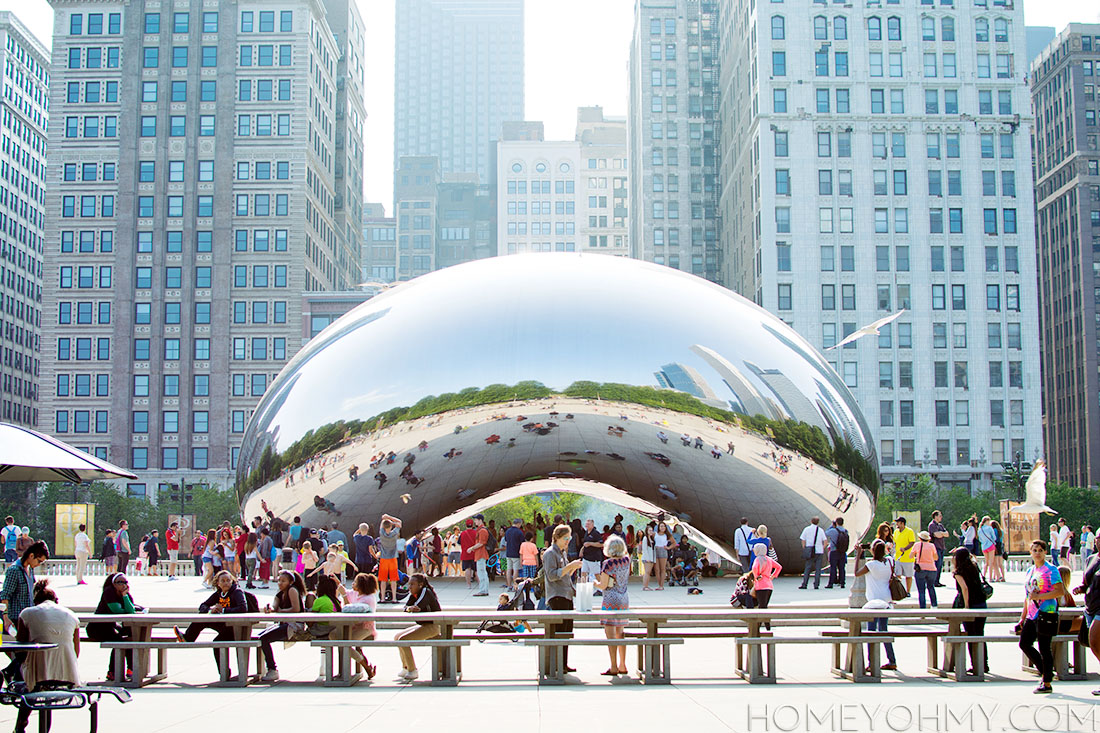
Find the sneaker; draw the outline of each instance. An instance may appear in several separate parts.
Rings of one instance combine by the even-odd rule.
[[[183,634],[180,630],[178,626],[173,626],[173,631],[178,642],[183,643],[187,642]]]
[[[1097,688],[1090,693],[1095,696],[1100,696],[1100,688]]]
[[[269,669],[261,678],[261,682],[274,682],[279,680],[280,678],[278,671],[275,669]]]
[[[404,675],[404,679],[409,682],[416,680],[418,677],[418,671],[414,669],[414,670],[409,671]]]
[[[1053,692],[1052,685],[1046,684],[1041,684],[1033,690],[1033,694],[1049,694]]]
[[[82,580],[81,580],[76,583],[79,585],[83,585],[87,584],[87,582]]]
[[[882,664],[880,668],[883,670],[896,670],[897,668],[896,664],[891,662],[885,663],[887,664]]]
[[[406,675],[409,673],[407,669],[403,668],[396,674],[395,680],[402,681],[406,679]]]
[[[597,591],[599,590],[595,591],[593,595],[596,597],[602,597],[603,595],[602,591]]]

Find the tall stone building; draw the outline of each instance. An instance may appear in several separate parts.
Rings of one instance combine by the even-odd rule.
[[[396,3],[394,146],[395,170],[405,156],[433,156],[439,159],[441,174],[476,173],[481,183],[487,183],[490,173],[490,142],[498,139],[504,121],[524,119],[524,25],[523,0],[401,0]]]
[[[66,174],[48,194],[44,314],[42,427],[135,471],[141,478],[129,486],[134,495],[152,494],[157,485],[181,479],[231,484],[245,423],[269,383],[302,343],[302,292],[345,290],[359,280],[363,24],[351,0],[230,1],[204,5],[186,2],[53,0],[55,26],[51,71],[49,168]]]
[[[632,256],[699,275],[719,284],[726,284],[726,258],[719,240],[717,119],[719,30],[716,0],[636,0],[634,29],[630,54],[629,91],[629,137],[631,233],[630,242]]]
[[[1100,380],[1098,376],[1100,273],[1097,257],[1100,247],[1100,24],[1070,24],[1035,60],[1031,68],[1032,101],[1035,120],[1034,153],[1044,417],[1049,476],[1080,486],[1096,485],[1100,479]]]
[[[859,401],[875,433],[885,477],[929,471],[943,484],[988,489],[1002,462],[1041,457],[1042,445],[1031,145],[1032,124],[1022,2],[836,4],[807,0],[752,4],[737,0],[722,0],[720,109],[722,188],[720,200],[728,286],[779,315],[818,348],[827,349],[861,326],[898,311],[906,311],[878,335],[825,354]]]
[[[12,12],[0,12],[0,61],[2,65],[4,94],[0,102],[2,117],[2,147],[0,151],[0,177],[5,182],[0,188],[0,399],[2,420],[33,427],[38,423],[41,358],[42,287],[46,201],[46,133],[48,113],[49,55],[44,46]]]

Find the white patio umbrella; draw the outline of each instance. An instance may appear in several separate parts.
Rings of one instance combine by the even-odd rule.
[[[76,483],[102,479],[137,478],[134,474],[51,437],[27,428],[7,423],[0,423],[0,482],[35,482],[62,481]]]

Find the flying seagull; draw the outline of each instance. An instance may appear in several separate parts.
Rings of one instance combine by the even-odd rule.
[[[878,320],[855,331],[833,346],[825,350],[831,350],[839,348],[860,338],[870,335],[877,335],[880,329],[898,318],[906,311],[904,309],[891,315]]]
[[[1034,467],[1025,485],[1025,503],[1011,508],[1010,512],[1025,514],[1038,514],[1042,513],[1057,514],[1057,512],[1046,505],[1046,481],[1047,473],[1044,461],[1040,459],[1035,462]]]

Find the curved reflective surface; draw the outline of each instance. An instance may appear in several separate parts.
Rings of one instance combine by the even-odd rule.
[[[547,480],[653,515],[664,513],[682,523],[703,543],[729,555],[740,516],[767,526],[783,561],[793,566],[799,555],[798,535],[811,516],[840,516],[857,537],[872,519],[879,478],[871,434],[852,396],[819,353],[778,318],[725,289],[682,272],[634,260],[580,254],[537,254],[491,258],[431,273],[377,295],[327,328],[290,361],[262,399],[247,429],[238,470],[238,488],[248,517],[260,513],[261,500],[280,516],[300,515],[313,526],[339,518],[342,527],[376,523],[383,511],[401,517],[411,531],[520,494],[547,491]]]

